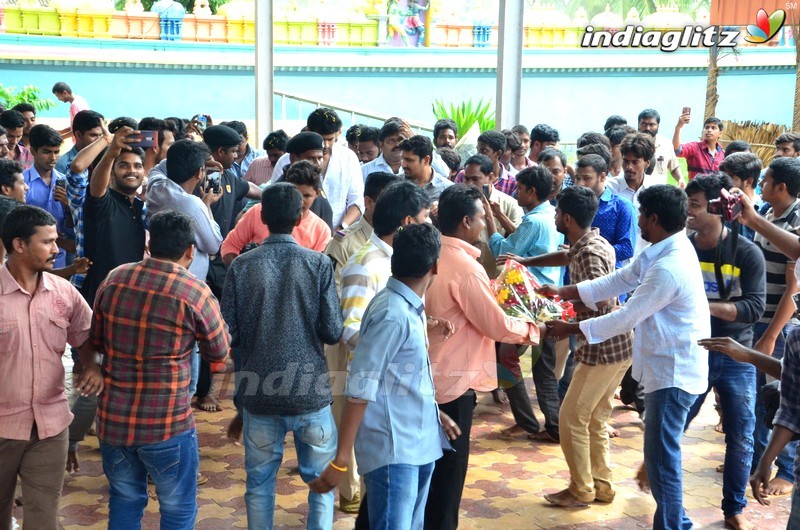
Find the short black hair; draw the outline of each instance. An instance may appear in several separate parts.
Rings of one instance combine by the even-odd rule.
[[[374,127],[368,126],[361,126],[358,132],[357,141],[360,142],[373,142],[377,146],[379,146],[379,142],[380,130]]]
[[[345,134],[345,138],[348,143],[357,143],[361,128],[366,125],[360,124],[355,124],[348,129]]]
[[[507,143],[506,137],[502,132],[494,130],[489,130],[481,133],[478,138],[477,141],[485,144],[491,148],[495,152],[499,152],[501,156],[505,152]]]
[[[82,110],[77,113],[74,118],[72,124],[72,130],[83,133],[98,127],[102,126],[103,115],[93,110]]]
[[[72,90],[69,85],[65,82],[58,82],[56,83],[55,83],[52,89],[52,93],[55,94],[65,92],[72,94]]]
[[[107,126],[108,130],[111,134],[115,134],[117,131],[123,127],[129,127],[136,131],[138,124],[134,118],[124,116],[113,119]]]
[[[433,146],[430,139],[425,136],[419,135],[415,135],[410,138],[403,140],[399,146],[402,151],[411,152],[420,158],[421,161],[426,156],[432,158],[433,150]]]
[[[612,128],[623,125],[627,125],[627,120],[623,117],[619,115],[610,115],[605,122],[603,130],[607,131]]]
[[[5,220],[9,213],[16,208],[23,204],[9,197],[0,196],[0,235]]]
[[[451,119],[441,119],[436,121],[434,125],[433,132],[433,137],[436,138],[442,130],[451,129],[457,137],[458,134],[458,128],[455,122]]]
[[[301,216],[302,204],[302,196],[295,186],[287,182],[279,182],[266,187],[262,193],[261,201],[262,209],[262,218],[271,234],[291,234]]]
[[[43,209],[32,205],[20,205],[12,210],[6,217],[2,225],[2,239],[4,247],[9,254],[13,251],[13,240],[19,238],[28,243],[31,236],[36,233],[38,227],[43,226],[56,226],[56,219],[50,213]]]
[[[440,147],[436,151],[451,171],[457,171],[461,169],[461,156],[458,152],[451,148],[447,147]]]
[[[25,102],[21,102],[12,107],[12,110],[15,110],[21,113],[26,112],[32,112],[36,116],[36,110],[35,106],[29,103]]]
[[[482,202],[483,198],[482,191],[475,187],[462,184],[456,184],[445,189],[440,196],[438,208],[438,217],[440,229],[444,235],[451,235],[456,232],[464,217],[472,217],[477,213],[478,209],[477,203]]]
[[[724,126],[722,120],[716,117],[712,116],[705,119],[704,124],[703,122],[704,127],[709,124],[716,124],[718,127],[719,131],[723,131]]]
[[[761,159],[753,153],[749,152],[736,152],[726,156],[720,164],[719,169],[730,176],[736,176],[744,182],[750,180],[754,188],[759,179],[762,167]]]
[[[424,223],[404,227],[396,232],[393,238],[391,264],[392,275],[397,278],[420,278],[428,274],[438,260],[441,252],[441,241],[439,232],[432,224]]]
[[[601,144],[590,144],[576,150],[579,159],[588,156],[599,156],[604,160],[607,167],[611,165],[612,154],[609,148]]]
[[[24,168],[20,162],[7,159],[0,159],[0,186],[13,187],[16,182],[16,174],[23,174]]]
[[[556,197],[557,203],[557,208],[563,213],[568,215],[574,219],[580,228],[585,229],[590,227],[598,208],[598,201],[594,192],[589,188],[582,186],[570,186],[560,191]]]
[[[483,174],[487,176],[494,171],[494,166],[492,161],[486,156],[482,154],[478,153],[468,158],[464,165],[465,167],[474,164],[478,165],[479,169]]]
[[[700,192],[704,193],[706,200],[710,201],[720,198],[722,189],[729,190],[733,185],[729,176],[723,172],[716,171],[698,175],[687,184],[685,191],[687,196],[693,195]]]
[[[405,129],[405,124],[400,120],[395,118],[391,118],[386,120],[379,132],[378,140],[382,143],[387,137],[402,133]]]
[[[580,155],[575,165],[576,169],[587,167],[591,167],[599,175],[602,173],[607,173],[608,169],[608,163],[601,155],[592,153],[590,154]]]
[[[0,136],[3,136],[7,134],[6,130],[1,125],[0,127]]]
[[[549,160],[556,158],[560,160],[563,167],[566,168],[567,166],[567,159],[565,154],[561,151],[553,147],[547,147],[538,154],[537,161],[540,164]]]
[[[501,131],[504,135],[506,139],[506,150],[510,149],[513,153],[522,147],[522,143],[520,138],[516,132],[506,129]]]
[[[751,147],[749,143],[743,140],[734,140],[729,143],[725,149],[724,154],[726,158],[731,155],[736,153],[745,152],[751,152]]]
[[[373,172],[368,175],[364,184],[364,196],[370,198],[374,201],[377,201],[379,197],[387,186],[397,182],[401,182],[403,179],[398,176],[388,172]]]
[[[800,193],[800,159],[789,157],[780,157],[775,159],[770,163],[769,167],[772,171],[773,182],[777,184],[782,183],[786,185],[787,191],[792,197],[797,197]]]
[[[605,135],[608,139],[611,146],[617,146],[621,144],[625,136],[638,132],[634,129],[626,125],[609,128],[605,131]]]
[[[14,110],[6,110],[0,114],[0,126],[1,126],[8,130],[13,129],[17,129],[25,126],[25,122],[24,117],[21,112]]]
[[[523,134],[526,135],[530,136],[530,133],[528,129],[524,125],[518,124],[511,128],[511,130],[519,135]]]
[[[268,134],[264,140],[262,146],[265,151],[272,149],[276,149],[285,153],[286,149],[286,145],[289,139],[287,133],[281,129],[279,129]]]
[[[185,139],[176,142],[172,145],[167,153],[167,161],[166,166],[168,178],[177,184],[182,184],[187,181],[201,169],[205,166],[207,158],[210,156],[210,151],[207,145],[202,142],[195,142],[189,139]]]
[[[623,156],[630,153],[636,157],[641,158],[649,162],[652,160],[655,153],[655,146],[653,138],[649,134],[637,132],[626,136],[620,145],[620,151]]]
[[[181,212],[170,210],[166,210],[155,214],[149,218],[149,251],[153,258],[177,261],[182,257],[188,248],[195,244],[196,236],[196,224],[193,218]]]
[[[63,140],[59,132],[47,125],[41,124],[37,124],[32,127],[29,134],[29,142],[31,150],[37,150],[43,147],[61,147]]]
[[[668,233],[673,234],[685,228],[688,212],[688,201],[686,193],[676,186],[658,184],[642,190],[638,198],[640,210],[646,216],[655,214],[658,218],[659,225]]]
[[[531,141],[548,142],[558,142],[560,138],[558,131],[552,127],[546,124],[538,124],[531,130]]]
[[[577,143],[577,149],[588,145],[595,144],[600,144],[605,146],[611,150],[611,144],[608,138],[604,134],[596,132],[590,131],[584,133],[578,138]]]
[[[776,138],[775,143],[776,147],[780,144],[788,143],[792,143],[793,149],[796,151],[800,152],[800,133],[794,132],[787,132],[782,134]]]
[[[417,216],[422,210],[431,208],[431,202],[427,195],[418,185],[406,180],[388,185],[377,199],[373,215],[373,230],[377,236],[382,237],[394,233],[401,225],[403,219],[408,216]]]
[[[243,140],[249,137],[245,123],[237,120],[232,120],[230,121],[226,121],[221,123],[221,125],[224,125],[236,131],[241,136]]]
[[[553,190],[554,180],[550,171],[543,165],[528,167],[523,169],[516,176],[518,184],[524,185],[528,188],[535,190],[538,200],[543,201],[547,199]]]
[[[655,109],[649,108],[641,111],[637,118],[637,123],[642,121],[644,119],[655,119],[657,124],[660,124],[660,114]]]
[[[322,135],[329,135],[340,131],[343,124],[336,111],[330,108],[320,107],[311,112],[307,119],[307,127],[309,131]]]
[[[322,190],[321,175],[321,167],[306,160],[302,160],[291,165],[285,170],[283,180],[294,185],[306,185],[311,187],[318,192]]]
[[[176,117],[168,117],[164,119],[167,124],[169,130],[173,131],[175,141],[183,140],[185,136],[186,124],[186,120]]]

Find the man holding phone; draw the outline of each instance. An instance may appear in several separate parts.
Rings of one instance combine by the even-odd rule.
[[[704,122],[703,133],[700,141],[690,142],[681,145],[680,132],[683,126],[689,123],[691,119],[691,107],[684,107],[675,129],[673,137],[673,147],[677,156],[686,159],[690,181],[698,174],[703,174],[719,170],[719,166],[724,158],[724,150],[718,142],[723,130],[723,123],[719,118],[709,117]]]

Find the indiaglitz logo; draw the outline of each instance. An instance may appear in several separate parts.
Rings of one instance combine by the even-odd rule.
[[[744,38],[747,42],[758,44],[768,42],[778,33],[785,23],[786,15],[785,10],[778,9],[768,16],[763,8],[758,11],[755,25],[747,25],[746,30],[748,35]]]

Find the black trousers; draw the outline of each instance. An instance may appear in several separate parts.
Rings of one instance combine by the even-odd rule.
[[[477,402],[476,392],[471,389],[455,400],[438,406],[438,408],[452,418],[459,427],[462,433],[456,440],[451,442],[455,451],[446,451],[441,459],[436,460],[425,511],[425,530],[455,530],[458,525],[458,515],[469,459],[470,437],[474,408]],[[364,491],[354,530],[369,530],[369,517],[365,493]]]

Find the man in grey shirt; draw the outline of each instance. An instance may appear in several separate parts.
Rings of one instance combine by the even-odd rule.
[[[271,528],[274,514],[276,475],[282,459],[284,439],[287,431],[293,431],[301,478],[307,483],[317,478],[334,458],[338,440],[330,405],[332,400],[327,364],[322,343],[333,345],[341,339],[343,325],[331,262],[324,254],[300,247],[291,234],[300,219],[302,197],[295,187],[287,183],[277,183],[265,188],[262,197],[262,220],[269,229],[270,235],[261,246],[236,258],[229,267],[222,299],[222,312],[231,332],[232,344],[241,354],[241,379],[236,391],[243,405],[246,482],[246,501],[249,529]],[[310,493],[307,526],[311,528],[330,528],[333,523],[334,496],[332,491],[324,494]]]
[[[211,156],[207,145],[189,140],[181,140],[171,146],[166,160],[151,170],[147,188],[147,207],[148,215],[153,215],[161,211],[174,210],[193,217],[196,223],[196,254],[188,270],[204,282],[208,272],[209,256],[218,253],[223,239],[221,235],[219,225],[215,222],[210,210],[211,205],[219,201],[223,193],[223,189],[205,191],[206,173],[206,161]]]

